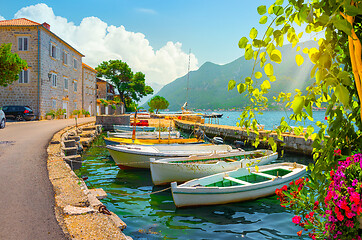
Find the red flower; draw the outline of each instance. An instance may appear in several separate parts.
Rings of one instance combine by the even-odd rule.
[[[329,117],[325,116],[325,120],[328,120],[328,118]]]
[[[296,217],[295,215],[292,219],[292,222],[296,224],[299,224],[301,220],[301,217],[296,215]]]
[[[281,189],[281,190],[286,191],[288,190],[286,189],[288,189],[286,185],[284,185]]]
[[[341,150],[339,149],[335,150],[334,149],[334,154],[335,152],[334,156],[338,156],[341,155]]]
[[[297,232],[297,235],[300,236],[302,235],[303,230],[301,230]]]

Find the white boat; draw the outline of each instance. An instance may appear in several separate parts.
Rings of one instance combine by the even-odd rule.
[[[183,158],[165,158],[156,160],[156,159],[151,158],[150,163],[150,167],[152,178],[154,185],[163,185],[174,181],[179,182],[184,182],[192,179],[199,178],[222,172],[234,170],[240,168],[250,167],[256,165],[263,165],[268,164],[272,161],[277,159],[278,155],[277,153],[270,150],[256,150],[254,151],[233,151],[225,153],[214,154],[205,156],[191,156]]]
[[[128,131],[132,132],[134,128],[133,126],[123,125],[113,125],[114,130],[117,131]],[[156,128],[155,127],[143,126],[136,126],[136,131],[155,131]]]
[[[180,157],[184,157],[192,155],[207,155],[213,153],[224,152],[228,152],[233,150],[229,145],[198,144],[171,144],[169,145],[108,145],[106,146],[116,164],[122,169],[139,168],[150,168],[150,158],[154,158],[157,159],[161,158]]]
[[[171,182],[171,189],[174,202],[177,207],[208,205],[223,204],[251,200],[262,197],[265,197],[274,194],[276,189],[289,184],[290,181],[302,177],[306,172],[306,166],[294,163],[279,163],[257,167],[259,169],[252,168],[241,168],[236,170],[220,173],[197,179],[192,180],[180,185],[175,182]]]
[[[135,134],[136,139],[155,139],[162,138],[160,139],[176,138],[180,138],[180,132],[176,131],[166,132],[142,132],[140,131]],[[115,138],[113,137],[120,138],[132,138],[132,132],[107,132],[107,137],[110,138],[108,137]]]

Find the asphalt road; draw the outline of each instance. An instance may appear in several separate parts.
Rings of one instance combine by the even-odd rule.
[[[47,165],[47,154],[46,149],[54,133],[68,126],[76,124],[74,119],[65,119],[63,120],[21,122],[10,122],[4,129],[0,129],[0,239],[31,240],[35,239],[39,240],[44,239],[48,240],[57,239],[66,239],[56,220],[54,210],[54,193],[48,176]],[[95,117],[78,119],[78,123],[94,121]]]

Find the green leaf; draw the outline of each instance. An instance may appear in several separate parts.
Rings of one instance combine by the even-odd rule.
[[[348,89],[342,85],[337,85],[335,89],[335,94],[336,96],[342,104],[346,107],[350,106],[349,105],[349,97],[350,95]]]
[[[274,4],[272,4],[268,9],[268,13],[270,14],[274,14],[273,13]]]
[[[281,52],[277,49],[275,49],[271,52],[270,59],[273,61],[277,63],[281,63],[282,59],[282,57]]]
[[[271,76],[275,73],[274,72],[272,64],[269,63],[264,66],[264,70],[267,76]]]
[[[258,31],[257,32],[256,28],[253,27],[250,32],[249,36],[251,39],[255,39],[257,37]]]
[[[350,36],[351,34],[352,27],[350,23],[346,20],[345,19],[333,18],[332,23],[333,21],[334,26],[339,30],[343,31],[344,32],[348,35]]]
[[[349,4],[348,1],[344,4],[345,10],[346,11],[345,14],[351,16],[362,15],[362,9],[361,9]]]
[[[302,110],[304,105],[304,101],[305,101],[303,97],[298,95],[297,94],[294,98],[293,103],[292,101],[292,106],[291,106],[293,110],[294,113],[296,114],[300,114]]]
[[[240,83],[237,85],[237,89],[240,94],[244,92],[246,90],[246,86],[247,85]]]
[[[285,23],[285,17],[283,16],[281,16],[276,19],[276,23],[277,27],[279,25],[281,25]]]
[[[267,16],[262,16],[259,21],[260,24],[265,24],[267,22],[268,18]]]
[[[343,84],[347,86],[351,86],[353,83],[348,72],[344,71],[342,71],[338,73],[337,78],[340,79],[340,80]]]
[[[245,59],[248,60],[252,59],[254,54],[254,52],[250,46],[249,49],[248,47],[245,53]]]
[[[284,1],[285,0],[276,0],[275,4],[278,5],[282,5]]]
[[[257,10],[260,15],[262,15],[266,13],[266,6],[264,5],[262,5],[258,7]]]
[[[274,6],[273,9],[274,14],[277,16],[279,16],[283,14],[284,12],[284,8],[280,6]]]
[[[295,58],[297,65],[300,66],[303,64],[304,60],[304,58],[299,54],[297,54]]]
[[[258,79],[262,78],[262,73],[258,71],[258,72],[255,73],[255,78]]]
[[[270,89],[271,87],[271,85],[269,81],[267,80],[265,80],[261,85],[261,89],[264,90]]]
[[[236,81],[234,80],[230,80],[228,84],[228,91],[232,90],[235,86],[236,85]]]
[[[246,37],[242,37],[239,41],[238,45],[240,49],[241,48],[242,49],[246,47],[248,42],[248,39]]]

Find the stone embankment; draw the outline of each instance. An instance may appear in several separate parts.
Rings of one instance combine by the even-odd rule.
[[[124,235],[122,231],[127,225],[113,212],[108,211],[99,199],[106,197],[106,193],[101,189],[88,189],[83,179],[77,177],[71,167],[75,169],[81,167],[81,157],[79,153],[82,151],[83,147],[87,147],[100,131],[100,127],[93,124],[79,125],[76,130],[75,126],[65,128],[54,135],[48,147],[48,160],[47,165],[49,173],[49,178],[53,186],[55,194],[55,211],[56,217],[63,231],[69,239],[124,239],[129,240],[133,238]]]
[[[237,140],[249,143],[254,142],[257,134],[250,132],[249,136],[246,130],[240,127],[223,125],[209,124],[202,124],[189,121],[179,120],[175,120],[175,125],[180,129],[187,132],[191,132],[195,129],[199,129],[203,130],[208,137],[213,137],[218,136],[222,138],[227,141],[233,141]],[[267,148],[269,147],[267,142],[262,141],[263,138],[273,137],[278,144],[278,150],[283,150],[286,152],[296,153],[311,156],[313,148],[312,145],[313,141],[310,139],[306,140],[304,136],[299,136],[292,133],[286,133],[282,134],[283,140],[279,140],[276,133],[262,129],[259,129],[259,137],[261,141],[259,145],[260,147]]]

